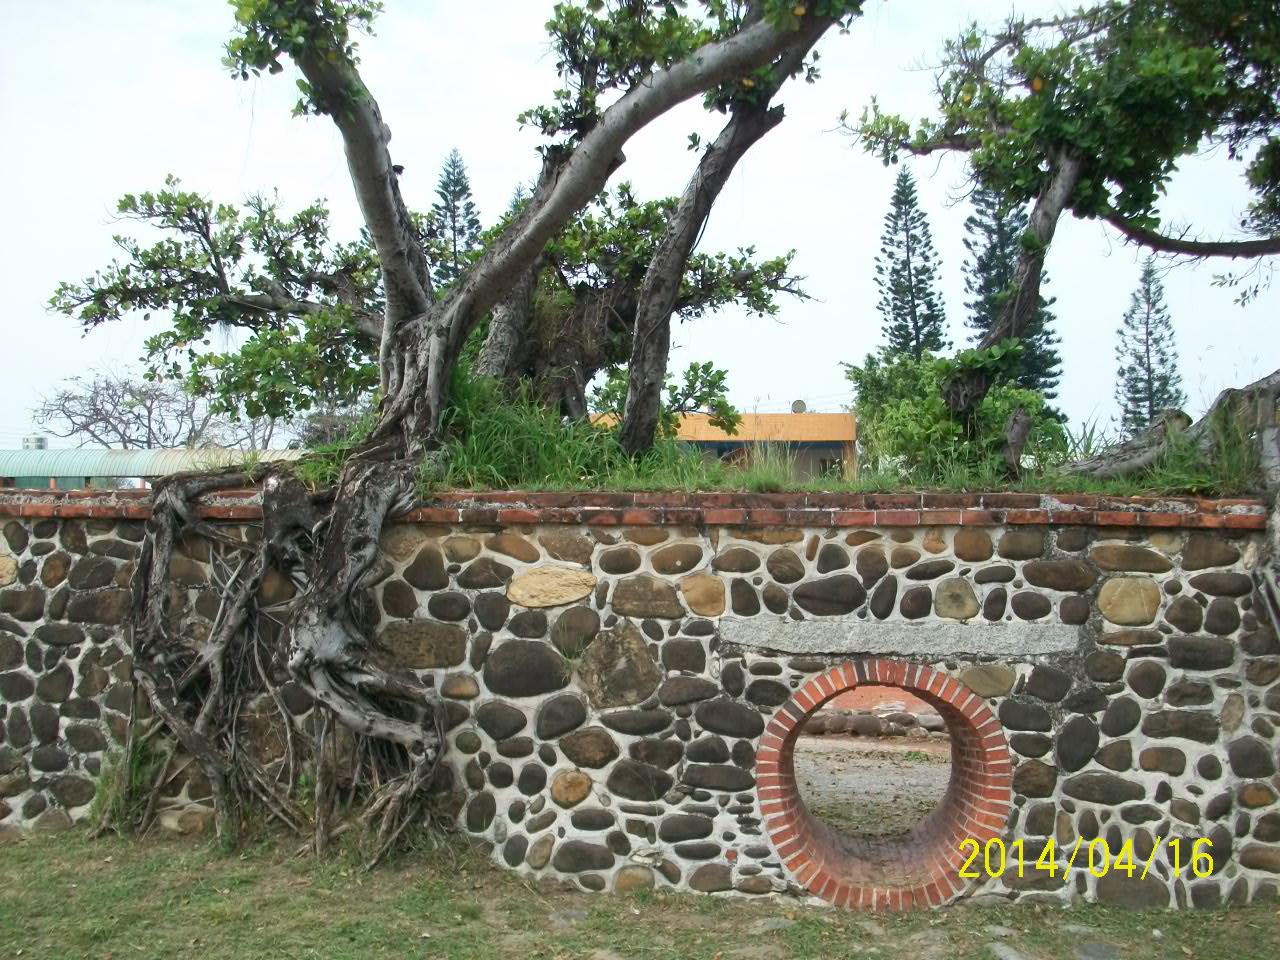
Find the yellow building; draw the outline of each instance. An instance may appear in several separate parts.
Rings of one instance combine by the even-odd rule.
[[[856,419],[853,413],[803,413],[760,414],[744,413],[736,433],[731,435],[711,425],[707,414],[690,414],[682,416],[677,436],[679,440],[692,444],[717,458],[735,462],[748,459],[754,450],[767,449],[771,452],[781,452],[792,464],[793,479],[806,480],[826,475],[850,478],[856,475]]]

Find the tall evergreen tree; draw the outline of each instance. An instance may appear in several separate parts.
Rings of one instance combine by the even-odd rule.
[[[1118,333],[1120,339],[1116,349],[1118,368],[1115,397],[1121,409],[1120,424],[1125,436],[1132,436],[1148,426],[1163,409],[1184,407],[1187,398],[1182,388],[1171,320],[1153,258],[1149,257],[1144,264],[1138,288],[1134,292]]]
[[[1025,209],[1009,206],[1001,195],[989,189],[979,188],[973,195],[974,212],[965,221],[967,235],[963,242],[971,257],[964,266],[966,293],[972,298],[964,303],[968,313],[965,325],[973,332],[968,339],[978,344],[997,322],[1012,287],[1021,238],[1028,227],[1029,218]],[[1053,300],[1040,295],[1038,308],[1025,325],[1019,336],[1024,348],[1015,380],[1021,386],[1042,392],[1048,400],[1056,397],[1061,374],[1061,358],[1057,349],[1060,339],[1051,327],[1055,317],[1050,309]],[[1048,280],[1042,274],[1041,289]]]
[[[885,216],[880,254],[876,258],[876,280],[881,292],[879,308],[883,318],[882,331],[892,351],[909,353],[916,360],[926,351],[938,352],[949,346],[945,333],[945,318],[941,300],[935,289],[938,265],[927,220],[919,206],[914,180],[904,167],[896,179],[889,212]]]
[[[438,255],[433,278],[440,286],[452,283],[461,273],[468,253],[479,246],[480,224],[464,162],[458,150],[453,149],[446,160],[439,178],[436,191],[438,199],[432,208],[437,233]]]

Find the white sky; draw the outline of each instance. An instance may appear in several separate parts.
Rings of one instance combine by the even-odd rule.
[[[159,187],[171,171],[190,188],[225,202],[277,187],[291,209],[322,196],[332,207],[335,239],[350,238],[360,225],[337,134],[329,120],[291,118],[296,93],[291,72],[246,83],[232,82],[219,61],[233,15],[219,0],[0,0],[0,28],[10,40],[0,66],[0,127],[9,133],[0,157],[0,275],[5,295],[0,447],[14,447],[30,429],[29,409],[63,379],[102,365],[124,366],[137,361],[148,326],[139,319],[82,335],[76,324],[44,307],[58,281],[85,277],[113,256],[111,211],[121,193]],[[928,110],[931,75],[922,69],[965,20],[998,21],[1010,10],[1009,0],[872,0],[847,37],[832,33],[821,42],[822,78],[784,90],[787,119],[740,163],[712,215],[703,250],[754,244],[765,257],[792,248],[812,301],[784,303],[778,319],[749,318],[734,310],[677,328],[672,368],[709,358],[730,371],[731,399],[743,410],[775,411],[803,398],[812,410],[835,410],[851,399],[840,361],[859,361],[881,338],[873,264],[894,173],[832,131],[841,109],[856,114],[874,93],[887,108],[913,115]],[[392,156],[407,168],[401,184],[412,207],[429,208],[439,167],[452,146],[463,152],[483,220],[489,224],[505,208],[514,186],[536,174],[538,136],[515,123],[518,111],[547,100],[555,79],[543,28],[551,0],[489,0],[482,20],[471,3],[389,0],[375,37],[362,40],[363,74],[394,134]],[[1142,255],[1098,223],[1063,221],[1048,260],[1065,364],[1060,401],[1073,422],[1113,416],[1114,334],[1136,280]],[[1211,281],[1224,264],[1177,265],[1165,277],[1189,403],[1200,411],[1221,388],[1250,381],[1280,365],[1280,284],[1245,309]],[[953,341],[963,340],[963,167],[948,159],[911,161],[943,266],[943,289]],[[713,136],[721,121],[692,103],[668,115],[633,141],[618,179],[631,179],[642,198],[679,193],[696,159],[684,146],[690,130]],[[1163,212],[1174,223],[1191,221],[1209,235],[1229,233],[1247,199],[1238,165],[1214,155],[1189,162],[1170,188]],[[1032,14],[1060,9],[1057,3],[1022,0],[1017,9]]]

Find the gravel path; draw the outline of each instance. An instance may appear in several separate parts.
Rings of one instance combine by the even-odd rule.
[[[799,789],[812,814],[827,825],[847,834],[888,840],[902,837],[937,804],[945,792],[950,774],[950,744],[936,741],[870,740],[846,737],[800,737],[793,756]]]

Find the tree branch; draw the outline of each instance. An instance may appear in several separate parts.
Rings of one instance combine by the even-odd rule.
[[[1159,252],[1201,258],[1214,257],[1237,258],[1252,258],[1280,254],[1280,236],[1276,236],[1247,240],[1200,241],[1171,236],[1133,224],[1124,215],[1112,208],[1108,208],[1101,218],[1118,230],[1128,239],[1140,245]]]

